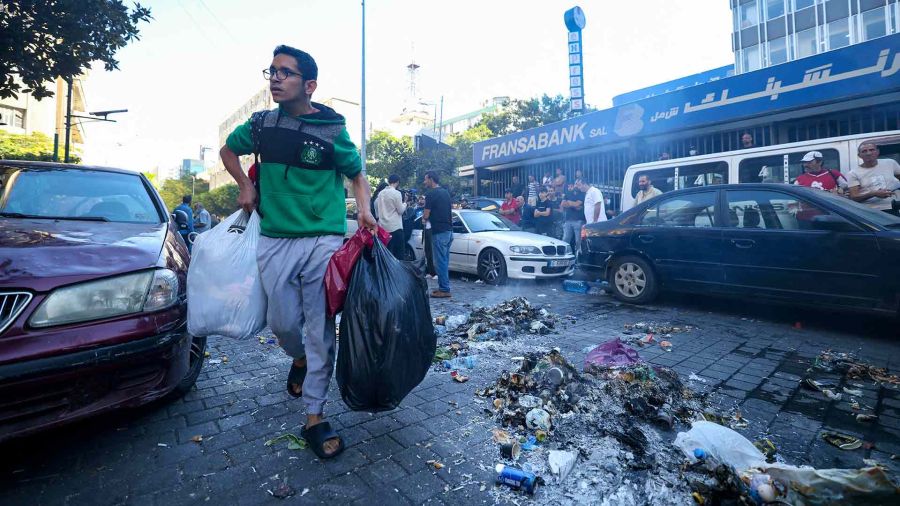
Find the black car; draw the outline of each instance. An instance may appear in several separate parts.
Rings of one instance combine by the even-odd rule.
[[[587,225],[584,230],[579,267],[589,275],[606,279],[617,299],[638,304],[651,301],[661,289],[710,294],[732,295],[822,307],[839,307],[897,315],[900,304],[900,219],[824,191],[782,184],[742,184],[709,186],[669,192],[637,206],[610,221]]]

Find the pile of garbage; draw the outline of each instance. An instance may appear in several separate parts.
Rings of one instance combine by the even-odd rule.
[[[883,467],[875,465],[859,469],[817,469],[806,466],[797,467],[783,463],[767,463],[765,455],[753,444],[737,432],[712,422],[697,420],[689,431],[679,433],[674,442],[688,460],[687,474],[691,474],[692,497],[699,504],[767,504],[771,503],[804,505],[809,504],[886,504],[896,503],[900,490],[887,475]]]
[[[635,352],[617,340],[604,344],[606,361],[589,356],[584,372],[580,372],[555,349],[549,352],[528,354],[519,358],[520,365],[516,371],[503,371],[494,383],[475,394],[487,399],[485,411],[499,424],[493,431],[493,440],[498,446],[497,455],[505,473],[518,469],[539,484],[541,478],[548,483],[543,500],[592,504],[599,497],[617,497],[618,503],[683,504],[690,501],[691,489],[680,475],[681,455],[654,427],[669,431],[679,422],[688,422],[701,411],[701,401],[680,383],[677,373],[669,369],[650,366],[640,361]]]
[[[475,341],[487,341],[502,340],[521,334],[533,334],[544,335],[552,332],[559,320],[558,316],[543,308],[533,306],[525,297],[516,297],[493,306],[474,309],[467,317],[460,315],[435,317],[435,323],[438,333],[452,339]]]
[[[676,333],[690,332],[694,328],[689,325],[678,326],[674,326],[668,323],[640,322],[630,324],[625,324],[624,327],[626,333],[635,333],[656,334],[666,336]]]
[[[897,375],[889,374],[885,368],[879,368],[864,362],[857,358],[854,354],[842,352],[834,352],[830,350],[825,350],[819,354],[814,363],[813,369],[821,370],[829,372],[842,372],[847,379],[856,380],[870,380],[875,383],[885,385],[900,386],[900,379]]]

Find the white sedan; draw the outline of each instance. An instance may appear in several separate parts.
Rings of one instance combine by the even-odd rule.
[[[487,284],[503,284],[508,278],[519,279],[549,278],[569,276],[574,272],[575,257],[569,245],[557,239],[519,230],[515,225],[493,213],[476,210],[453,210],[453,240],[451,244],[449,267],[451,271],[476,274]],[[409,243],[417,259],[424,258],[421,221],[417,220]]]

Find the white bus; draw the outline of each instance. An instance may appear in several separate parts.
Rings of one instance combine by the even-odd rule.
[[[838,170],[846,174],[860,163],[857,153],[858,146],[865,142],[875,142],[880,148],[880,158],[892,158],[900,163],[900,130],[821,139],[676,159],[664,160],[632,165],[626,171],[622,187],[621,210],[626,211],[635,205],[635,197],[639,191],[638,180],[641,175],[649,176],[654,187],[664,192],[686,188],[716,184],[769,182],[792,184],[803,171],[801,159],[807,152],[815,150],[824,154],[824,168]]]

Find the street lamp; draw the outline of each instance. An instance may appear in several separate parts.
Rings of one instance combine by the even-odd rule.
[[[67,94],[66,117],[65,125],[66,129],[65,135],[64,162],[69,164],[70,156],[70,144],[72,120],[74,118],[90,121],[98,121],[115,122],[115,120],[107,119],[110,114],[129,112],[127,109],[110,110],[93,112],[89,113],[91,116],[72,115],[72,98],[73,78],[70,77],[66,79],[67,85]],[[55,141],[54,152],[54,161],[58,161],[58,145]]]

